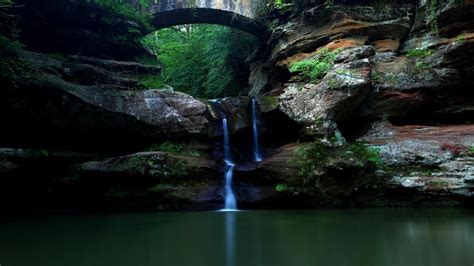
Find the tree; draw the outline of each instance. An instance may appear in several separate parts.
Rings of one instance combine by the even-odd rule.
[[[241,90],[247,88],[248,66],[245,62],[246,57],[250,54],[256,44],[254,37],[246,33],[223,26],[213,25],[185,25],[165,29],[152,33],[143,39],[144,46],[154,53],[163,66],[163,75],[166,82],[177,90],[202,98],[213,98],[238,95]]]

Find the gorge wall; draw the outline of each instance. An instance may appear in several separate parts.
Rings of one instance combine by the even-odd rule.
[[[380,2],[376,1],[338,2],[328,7],[322,1],[298,2],[295,11],[275,10],[267,20],[270,36],[250,60],[252,70],[248,92],[259,104],[259,124],[264,156],[262,163],[251,163],[250,96],[230,97],[222,100],[218,111],[214,103],[165,88],[145,89],[139,83],[140,76],[160,73],[160,67],[133,62],[136,57],[147,54],[134,40],[136,36],[148,32],[139,24],[120,17],[106,23],[97,21],[97,16],[78,18],[82,5],[74,6],[62,17],[64,7],[59,0],[48,10],[34,1],[23,11],[33,17],[21,22],[21,38],[27,47],[19,59],[29,67],[0,92],[0,119],[2,126],[0,141],[1,207],[6,210],[65,209],[136,209],[161,210],[218,209],[223,203],[222,181],[221,118],[222,112],[229,118],[234,154],[236,162],[234,187],[240,208],[299,208],[329,206],[472,206],[474,195],[474,70],[472,62],[474,55],[474,1],[448,1],[433,11],[427,1]],[[123,37],[112,42],[105,33]],[[49,31],[45,27],[64,30]]]

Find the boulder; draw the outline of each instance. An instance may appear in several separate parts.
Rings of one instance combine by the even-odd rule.
[[[100,195],[105,196],[105,205],[109,208],[124,206],[136,209],[170,210],[215,209],[222,207],[223,197],[223,192],[220,184],[222,175],[219,170],[220,166],[214,161],[200,157],[192,157],[161,152],[142,152],[125,156],[110,158],[101,161],[87,162],[74,167],[81,177],[82,182],[87,184],[88,189],[97,188],[100,184]]]
[[[22,128],[41,124],[42,128],[55,132],[67,131],[71,136],[84,133],[97,136],[106,134],[110,131],[112,135],[158,137],[165,135],[182,136],[201,134],[208,134],[208,113],[206,105],[190,96],[182,93],[173,91],[168,88],[144,89],[136,85],[137,81],[141,74],[145,74],[159,72],[160,68],[155,66],[148,66],[135,63],[104,60],[73,56],[60,58],[54,58],[44,54],[27,52],[21,58],[36,71],[25,73],[17,82],[17,87],[2,91],[2,115],[10,114],[3,121],[10,121],[11,113],[18,117],[5,125],[14,137]],[[24,121],[17,126],[19,122],[18,116]]]
[[[368,95],[372,88],[370,78],[370,63],[367,57],[374,53],[373,46],[362,46],[364,47],[349,48],[340,52],[337,56],[336,63],[331,71],[327,73],[319,83],[315,84],[287,83],[284,93],[280,95],[280,103],[279,108],[291,118],[297,122],[308,127],[316,125],[322,121],[326,120],[339,121],[349,120],[356,116],[356,112]]]

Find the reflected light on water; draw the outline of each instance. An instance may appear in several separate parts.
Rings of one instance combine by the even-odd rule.
[[[225,215],[225,221],[226,225],[225,227],[226,233],[225,231],[226,247],[226,266],[234,266],[235,264],[235,228],[236,212],[226,212]]]

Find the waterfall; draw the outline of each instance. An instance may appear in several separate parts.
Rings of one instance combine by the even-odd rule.
[[[224,210],[236,210],[236,201],[232,186],[233,171],[234,167],[234,163],[232,159],[230,147],[229,133],[228,129],[227,120],[228,119],[224,118],[222,120],[224,136],[224,142],[223,146],[224,150],[224,160],[226,165],[225,168],[225,201]]]
[[[256,102],[255,98],[252,98],[251,113],[252,111],[252,120],[253,138],[253,142],[254,146],[253,147],[254,161],[259,162],[263,161],[262,160],[262,158],[259,145],[258,134],[258,130],[256,112]]]

